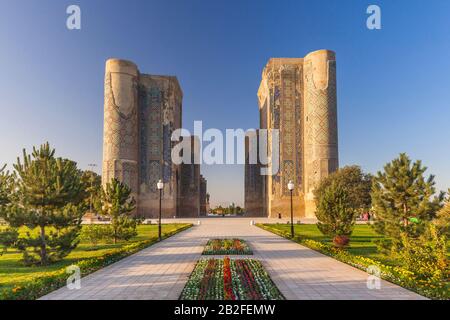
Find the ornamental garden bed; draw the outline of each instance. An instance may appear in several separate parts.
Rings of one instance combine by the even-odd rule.
[[[258,260],[252,259],[232,259],[226,257],[222,259],[202,259],[198,261],[193,271],[180,296],[180,300],[284,300],[283,296],[270,278],[262,265]]]
[[[205,255],[252,255],[253,253],[249,246],[244,240],[238,239],[213,239],[208,241],[207,245],[206,245],[202,254]]]

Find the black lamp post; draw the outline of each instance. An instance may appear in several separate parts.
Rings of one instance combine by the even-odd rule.
[[[291,181],[290,180],[287,186],[290,192],[290,198],[291,216],[291,236],[293,239],[294,235],[293,217],[293,195],[294,183]]]
[[[88,164],[89,167],[91,167],[90,187],[90,200],[89,213],[92,214],[93,208],[93,188],[94,172],[94,168],[98,165],[94,164]]]
[[[157,184],[157,188],[159,191],[159,214],[158,231],[158,237],[160,242],[162,240],[161,233],[161,218],[162,212],[161,214],[162,208],[162,192],[164,184],[163,183],[161,179],[160,179]]]

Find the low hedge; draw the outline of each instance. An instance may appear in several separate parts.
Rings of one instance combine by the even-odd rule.
[[[351,254],[345,250],[337,248],[329,244],[298,236],[291,238],[290,233],[282,231],[269,225],[261,224],[257,224],[258,227],[294,241],[314,250],[357,268],[367,272],[368,266],[375,266],[379,268],[380,272],[380,278],[401,286],[405,288],[432,299],[441,299],[445,300],[450,299],[449,286],[449,282],[436,282],[420,280],[411,272],[400,267],[396,267],[385,265],[378,261],[365,257]]]
[[[38,277],[22,286],[18,286],[12,289],[6,289],[0,292],[0,300],[34,300],[47,294],[66,285],[66,282],[69,275],[66,272],[67,266],[55,271],[49,272],[44,276]],[[82,277],[110,265],[151,245],[159,241],[157,237],[153,237],[148,240],[132,243],[116,249],[112,249],[111,251],[100,257],[82,260],[74,264],[80,268]],[[178,229],[164,234],[163,237],[165,239],[175,234],[190,228],[193,224],[188,224]]]

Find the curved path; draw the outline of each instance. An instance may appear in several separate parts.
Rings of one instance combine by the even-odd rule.
[[[362,271],[305,247],[251,225],[249,218],[203,218],[200,224],[180,233],[81,279],[81,289],[71,290],[64,287],[45,296],[40,299],[145,299],[178,299],[178,298],[208,239],[216,237],[238,237],[248,241],[254,252],[254,258],[260,259],[277,286],[287,299],[424,299],[426,298],[381,279],[381,289],[367,289],[368,274]],[[197,220],[181,219],[179,221],[197,222]],[[268,219],[255,219],[260,223]]]

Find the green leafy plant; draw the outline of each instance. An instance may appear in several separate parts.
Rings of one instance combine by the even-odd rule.
[[[334,183],[340,185],[347,195],[347,200],[346,198],[347,205],[357,211],[368,211],[371,207],[371,197],[372,175],[363,172],[359,166],[354,165],[350,166],[346,166],[337,170],[321,180],[318,186],[314,190],[315,199],[321,198],[327,189]]]
[[[317,227],[324,235],[334,237],[334,241],[337,246],[345,246],[348,242],[348,236],[352,234],[356,212],[349,199],[348,193],[338,182],[334,182],[324,189],[320,196],[316,201],[316,216],[318,220]]]
[[[443,235],[439,235],[435,225],[429,224],[427,232],[423,235],[416,239],[408,237],[406,234],[402,234],[402,250],[396,253],[406,269],[414,273],[418,279],[427,280],[434,282],[446,281],[449,277],[448,263],[447,258],[446,237]]]

